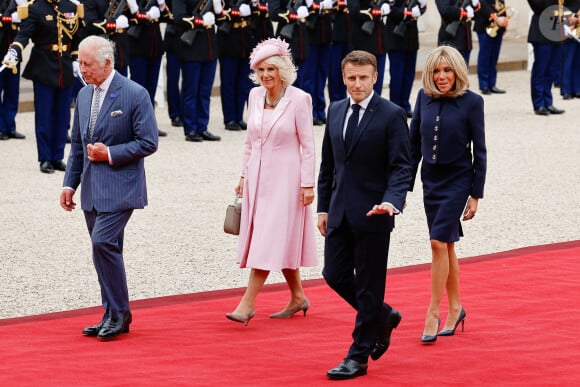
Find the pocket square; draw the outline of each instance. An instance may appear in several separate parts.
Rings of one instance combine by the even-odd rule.
[[[124,113],[120,110],[117,110],[110,113],[111,117],[115,117],[123,114]]]

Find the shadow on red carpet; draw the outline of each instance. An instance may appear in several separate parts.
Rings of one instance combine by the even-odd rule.
[[[235,307],[244,289],[236,289],[132,301],[133,321],[130,333],[110,342],[102,342],[81,335],[82,328],[98,321],[102,312],[99,307],[42,315],[0,320],[0,386],[104,385],[108,386],[233,386],[315,385],[337,383],[326,379],[325,372],[342,361],[351,342],[354,312],[320,280],[305,281],[306,291],[312,305],[305,318],[299,315],[287,320],[270,320],[267,315],[283,308],[289,298],[284,284],[266,286],[257,299],[257,314],[247,327],[228,320],[223,315]],[[340,384],[373,386],[387,383],[399,386],[462,385],[579,385],[580,371],[577,358],[580,341],[578,330],[580,275],[580,240],[527,248],[461,260],[462,299],[467,313],[464,330],[451,337],[440,337],[435,345],[425,346],[419,342],[429,295],[429,264],[388,270],[386,300],[403,313],[403,321],[393,335],[391,349],[378,361],[369,363],[368,375]]]

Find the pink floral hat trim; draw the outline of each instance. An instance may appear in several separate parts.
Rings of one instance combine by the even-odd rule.
[[[268,58],[276,55],[281,56],[291,56],[289,44],[286,42],[278,38],[269,38],[259,43],[253,50],[250,56],[250,69],[255,70],[258,64],[262,61]]]

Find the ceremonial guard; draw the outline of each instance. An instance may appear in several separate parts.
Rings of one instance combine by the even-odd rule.
[[[332,0],[314,0],[311,7],[309,16],[306,21],[309,43],[308,56],[304,61],[299,69],[302,73],[302,77],[304,81],[302,89],[311,95],[313,107],[313,125],[324,125],[326,122],[326,109],[325,88],[328,76],[330,61],[330,49],[332,37],[332,12],[333,4]]]
[[[556,108],[553,104],[552,86],[554,79],[554,69],[560,60],[561,52],[561,41],[563,37],[562,25],[560,17],[556,18],[552,28],[553,34],[546,30],[542,31],[540,25],[540,18],[542,14],[547,8],[551,8],[557,13],[562,14],[565,2],[561,0],[527,0],[533,12],[529,28],[527,41],[532,45],[534,54],[534,60],[531,73],[531,96],[533,107],[535,114],[543,116],[548,116],[552,114],[563,114],[564,110]]]
[[[0,140],[15,139],[25,139],[24,135],[16,131],[16,126],[15,117],[18,111],[20,80],[20,65],[19,63],[12,69],[15,71],[3,71],[0,75]],[[2,56],[6,55],[7,51],[15,36],[21,20],[17,11],[17,7],[26,6],[26,0],[0,0],[0,11],[1,15],[0,30],[0,53]]]
[[[309,37],[306,28],[306,19],[309,14],[309,8],[313,5],[313,0],[270,0],[269,5],[272,21],[277,22],[277,26],[275,36],[279,37],[289,43],[293,61],[298,69],[297,78],[293,85],[304,90],[304,73],[301,69],[303,63],[309,55]]]
[[[380,96],[383,88],[386,59],[386,49],[387,35],[385,26],[383,19],[391,12],[390,3],[386,0],[348,0],[347,5],[349,10],[350,22],[350,38],[353,50],[362,50],[370,53],[376,56],[378,77],[373,87],[374,91]]]
[[[580,35],[579,30],[580,10],[580,0],[567,2],[567,10],[564,11],[564,40],[562,50],[562,61],[560,91],[563,99],[568,100],[574,98],[580,98]]]
[[[130,49],[130,61],[129,66],[131,79],[146,88],[150,96],[153,106],[155,106],[155,96],[157,88],[162,58],[164,52],[163,43],[159,22],[161,18],[169,18],[169,8],[166,7],[165,0],[127,0],[131,14],[131,25],[127,31],[129,37]],[[167,136],[166,132],[159,130],[159,136]]]
[[[83,0],[85,12],[86,35],[100,35],[114,42],[115,46],[115,70],[124,76],[128,76],[128,66],[130,62],[130,51],[129,38],[126,32],[129,27],[129,18],[131,14],[128,7],[126,7],[126,0]]]
[[[176,53],[182,64],[182,72],[183,80],[182,84],[184,132],[186,141],[198,142],[207,141],[218,141],[222,139],[208,131],[210,108],[210,99],[217,66],[218,50],[215,27],[216,15],[221,15],[223,8],[220,0],[173,0],[173,14],[177,32],[180,37],[179,49]]]
[[[270,17],[268,2],[259,0],[251,0],[252,14],[252,30],[254,37],[254,46],[258,43],[274,36],[274,33],[272,21]]]
[[[167,108],[172,127],[183,127],[182,113],[183,107],[183,101],[180,84],[181,72],[181,63],[177,57],[177,52],[179,49],[180,37],[177,33],[177,28],[174,22],[172,13],[166,21],[166,26],[164,36],[164,47],[166,55],[166,86]],[[166,5],[169,9],[173,9],[172,0],[166,0]]]
[[[481,7],[480,11],[476,13],[474,20],[474,29],[478,37],[479,49],[477,65],[477,72],[480,92],[485,95],[498,94],[502,94],[506,91],[496,87],[497,73],[497,67],[503,36],[506,30],[508,23],[508,9],[505,4],[505,0],[480,0]]]
[[[390,82],[390,101],[405,109],[408,118],[412,118],[412,111],[409,99],[415,77],[417,54],[419,47],[419,40],[417,24],[417,19],[426,11],[427,5],[427,0],[395,0],[391,7],[391,12],[388,14],[386,22],[387,38],[387,51],[389,60]]]
[[[437,45],[449,45],[455,47],[461,54],[469,67],[470,54],[472,49],[472,21],[476,12],[480,10],[480,5],[479,0],[435,0],[441,19],[441,25],[438,34]]]
[[[249,56],[255,44],[252,32],[252,11],[249,0],[226,0],[224,10],[218,20],[217,38],[219,49],[220,77],[220,93],[224,124],[226,130],[236,131],[248,128],[243,119],[243,114],[249,92],[253,85],[249,78],[250,69],[249,64]]]
[[[346,98],[346,87],[343,82],[342,75],[341,61],[346,56],[349,51],[349,39],[350,21],[348,14],[347,0],[339,0],[334,3],[332,10],[332,35],[331,40],[328,79],[328,94],[331,103]]]
[[[35,120],[35,130],[40,170],[44,173],[52,173],[56,170],[64,171],[66,167],[63,161],[67,132],[70,122],[70,111],[73,94],[73,60],[76,59],[79,35],[83,24],[82,19],[84,14],[83,5],[69,0],[37,0],[28,6],[28,17],[22,20],[19,30],[5,56],[3,62],[8,68],[15,68],[22,59],[22,52],[31,39],[33,44],[29,59],[22,76],[33,81]]]

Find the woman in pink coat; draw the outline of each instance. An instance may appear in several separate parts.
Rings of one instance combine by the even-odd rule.
[[[318,263],[313,221],[309,205],[314,201],[315,165],[315,151],[312,121],[312,107],[310,95],[291,85],[296,80],[296,69],[292,62],[288,44],[280,39],[270,38],[255,46],[250,58],[251,77],[255,83],[261,85],[251,90],[249,95],[248,128],[244,151],[242,171],[240,181],[235,190],[243,199],[238,251],[238,262],[241,268],[251,268],[248,286],[239,304],[233,312],[225,315],[228,319],[246,324],[255,315],[254,302],[270,271],[281,270],[289,286],[291,297],[285,309],[269,317],[274,318],[288,318],[301,310],[305,315],[310,305],[303,291],[299,270],[300,266],[314,266]]]

